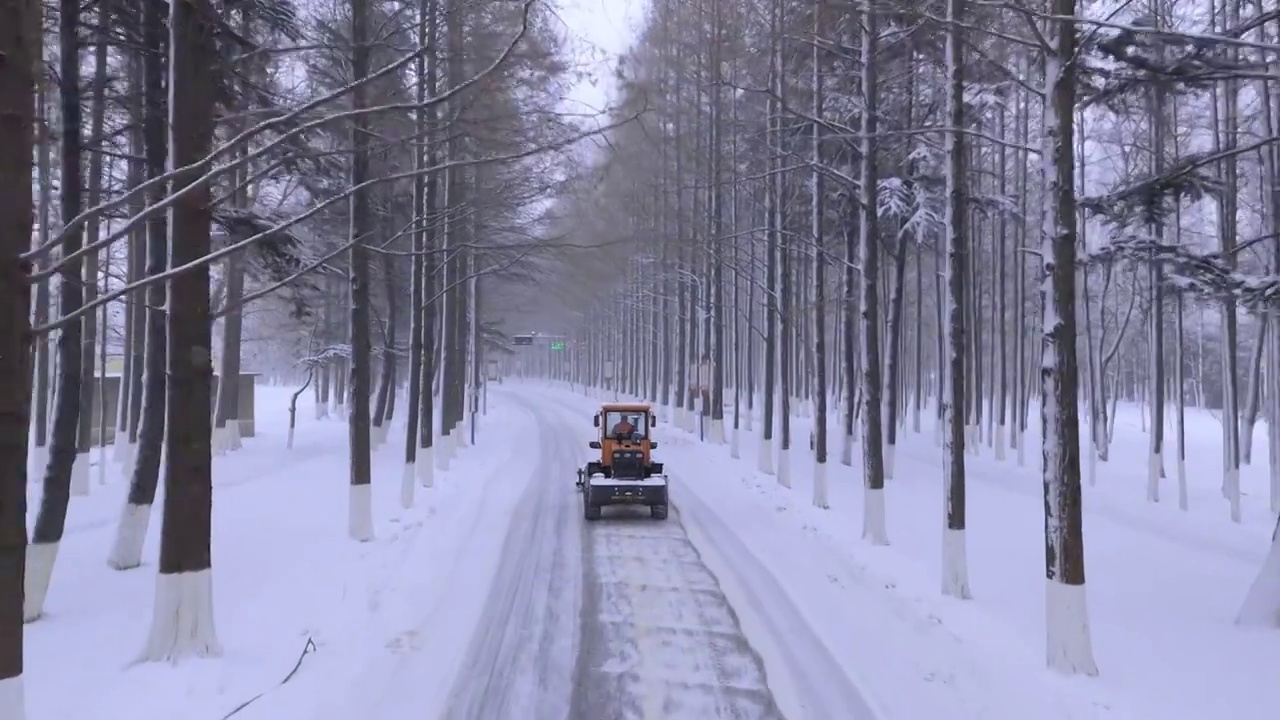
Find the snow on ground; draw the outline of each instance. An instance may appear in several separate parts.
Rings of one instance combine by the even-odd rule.
[[[485,479],[513,464],[515,449],[489,443],[528,422],[527,414],[495,391],[480,425],[478,447],[462,447],[448,472],[437,472],[434,488],[418,487],[416,507],[403,511],[399,504],[404,425],[397,420],[387,443],[374,452],[375,541],[357,544],[347,537],[348,430],[344,420],[315,420],[309,396],[302,399],[294,448],[286,451],[287,409],[291,389],[258,385],[258,437],[244,440],[244,449],[215,459],[213,566],[216,624],[226,654],[220,659],[189,661],[176,666],[133,663],[143,645],[151,614],[160,530],[160,498],[155,506],[142,568],[121,572],[110,569],[105,560],[128,485],[114,465],[107,486],[94,484],[90,497],[74,497],[46,605],[48,615],[26,627],[26,677],[28,717],[34,720],[84,720],[125,717],[135,720],[218,720],[263,691],[269,694],[234,716],[238,720],[293,717],[270,710],[275,695],[297,683],[318,687],[346,675],[352,662],[387,643],[416,644],[422,638],[391,638],[388,631],[434,593],[446,568],[456,568],[463,539],[475,534],[476,510],[487,502],[494,485]],[[311,645],[298,676],[283,688],[277,687]],[[33,483],[31,515],[33,520],[40,489]]]
[[[840,438],[833,432],[829,511],[813,508],[808,439],[811,419],[796,419],[791,490],[756,471],[757,437],[741,433],[741,460],[732,460],[728,447],[707,447],[665,421],[659,428],[663,458],[676,486],[675,502],[694,528],[722,527],[710,541],[691,532],[700,549],[731,537],[775,574],[821,632],[827,646],[886,717],[1003,717],[1271,718],[1280,699],[1280,632],[1233,626],[1234,615],[1265,554],[1274,520],[1267,509],[1265,464],[1243,470],[1244,522],[1232,525],[1221,492],[1221,428],[1208,413],[1188,413],[1189,512],[1178,511],[1172,478],[1166,482],[1160,505],[1145,502],[1147,440],[1137,408],[1121,408],[1111,462],[1100,464],[1097,487],[1085,487],[1085,523],[1089,602],[1100,679],[1061,679],[1044,670],[1043,504],[1038,473],[1038,440],[1032,438],[1025,468],[1018,468],[1014,453],[1000,463],[988,447],[969,457],[968,553],[973,602],[956,601],[940,595],[942,542],[941,451],[934,443],[932,416],[922,418],[922,434],[903,433],[887,495],[889,548],[872,548],[861,540],[862,487],[858,447],[852,469],[838,465]],[[728,553],[724,563],[746,562]],[[1264,428],[1255,446],[1265,448]],[[758,628],[753,643],[768,632]]]
[[[503,458],[485,473],[467,478],[481,493],[481,502],[464,508],[452,521],[464,530],[452,534],[446,552],[451,561],[408,580],[417,584],[401,588],[406,611],[382,625],[366,642],[368,652],[354,657],[334,676],[319,683],[299,684],[278,699],[291,713],[274,712],[267,706],[247,720],[288,717],[300,720],[375,718],[379,720],[418,720],[425,718],[543,717],[529,712],[529,703],[535,701],[543,667],[552,656],[563,666],[572,665],[572,646],[532,658],[515,654],[511,637],[541,636],[562,619],[571,623],[557,635],[571,643],[576,632],[576,607],[564,601],[575,596],[577,587],[555,573],[555,555],[538,552],[559,547],[553,531],[570,527],[545,502],[551,495],[540,489],[561,487],[563,499],[572,495],[572,473],[562,473],[557,484],[550,461],[560,453],[544,419],[527,409],[518,424],[491,429],[491,436],[508,445]],[[459,694],[466,695],[465,704],[479,703],[500,692],[505,694],[497,706],[515,708],[515,714],[456,714],[451,702]],[[491,678],[474,670],[484,662],[473,657],[473,649],[492,656],[511,651],[514,666],[502,667],[503,676]],[[512,407],[528,406],[519,397],[503,399]],[[312,708],[305,710],[297,702],[311,697]],[[470,693],[475,687],[491,693]]]
[[[160,522],[157,502],[142,569],[109,570],[105,557],[128,483],[116,476],[73,502],[43,618],[27,627],[27,715],[34,720],[110,718],[220,720],[245,701],[266,692],[233,720],[327,720],[459,717],[479,706],[506,715],[515,707],[555,720],[578,698],[564,684],[583,674],[569,660],[596,641],[599,656],[614,642],[579,601],[587,582],[609,567],[590,567],[613,531],[635,540],[625,526],[583,525],[569,468],[586,458],[590,415],[599,401],[551,384],[512,382],[492,390],[477,448],[465,448],[409,511],[399,507],[403,430],[399,422],[374,459],[376,540],[361,544],[347,539],[347,430],[344,421],[315,419],[304,401],[294,449],[284,449],[289,389],[260,386],[258,434],[242,450],[215,460],[214,569],[216,619],[225,657],[178,665],[134,665],[150,619]],[[688,539],[655,537],[654,546],[690,547],[722,591],[761,664],[770,695],[790,720],[869,717],[1022,720],[1269,718],[1280,703],[1280,632],[1235,627],[1231,621],[1265,553],[1270,532],[1265,465],[1244,469],[1243,523],[1231,524],[1220,489],[1220,427],[1208,414],[1189,413],[1190,511],[1180,512],[1170,479],[1159,505],[1145,502],[1147,440],[1137,408],[1121,408],[1111,462],[1100,465],[1097,486],[1084,488],[1090,611],[1101,679],[1063,679],[1044,669],[1042,503],[1035,443],[1022,469],[1012,453],[1001,463],[987,446],[970,457],[968,562],[974,601],[955,601],[940,595],[942,538],[941,469],[931,416],[922,419],[922,434],[903,433],[887,495],[889,548],[872,547],[861,540],[861,471],[832,462],[829,511],[812,507],[807,440],[811,419],[797,418],[790,490],[756,471],[757,438],[742,432],[740,460],[673,427],[667,415],[657,430],[676,502],[668,531],[683,525]],[[647,579],[604,575],[591,582],[620,591],[651,592]],[[832,458],[839,458],[840,437],[832,433]],[[657,629],[680,620],[653,616]],[[300,671],[281,686],[306,649]]]

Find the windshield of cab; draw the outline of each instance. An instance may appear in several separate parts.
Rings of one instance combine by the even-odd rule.
[[[606,413],[604,428],[605,435],[611,438],[622,439],[637,439],[647,436],[648,427],[647,422],[647,413],[640,411],[611,411]]]

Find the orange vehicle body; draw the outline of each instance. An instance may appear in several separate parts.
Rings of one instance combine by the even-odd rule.
[[[648,403],[605,403],[592,419],[599,435],[588,444],[600,454],[578,470],[577,486],[583,493],[584,517],[589,521],[600,520],[603,507],[609,505],[647,506],[654,519],[666,519],[668,510],[668,494],[667,481],[662,462],[654,462],[652,452],[658,445],[652,438],[652,431],[657,419]]]
[[[651,429],[657,422],[650,405],[645,403],[604,403],[594,419],[594,424],[599,430],[600,437],[597,442],[600,453],[599,467],[607,468],[615,450],[639,450],[642,454],[644,466],[652,465],[652,448],[654,444],[651,438]],[[643,419],[643,425],[635,428],[635,432],[628,436],[622,437],[610,433],[618,418],[637,416]]]

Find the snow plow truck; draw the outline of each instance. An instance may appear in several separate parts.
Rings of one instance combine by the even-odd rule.
[[[599,460],[592,460],[578,470],[577,487],[582,493],[584,518],[589,521],[601,519],[603,507],[611,505],[648,506],[652,518],[662,520],[668,516],[668,483],[662,463],[653,461],[652,452],[658,445],[651,437],[651,431],[656,422],[651,406],[643,403],[605,403],[592,420],[598,431],[598,439],[590,441],[589,447],[600,451]]]

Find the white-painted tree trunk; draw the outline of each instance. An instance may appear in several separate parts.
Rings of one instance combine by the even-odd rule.
[[[873,489],[864,485],[864,510],[862,538],[874,545],[884,546],[889,544],[887,533],[886,508],[883,488]]]
[[[349,534],[351,539],[361,542],[373,540],[372,484],[349,485]]]
[[[178,573],[162,573],[158,575],[151,627],[142,656],[143,661],[158,662],[165,661],[174,662],[190,657],[216,657],[222,654],[214,620],[211,569]]]
[[[753,432],[753,412],[749,409],[744,409],[742,416],[742,429],[748,433]]]
[[[1273,533],[1270,549],[1257,576],[1247,592],[1245,599],[1236,619],[1236,623],[1241,625],[1280,628],[1280,519],[1278,519],[1276,529]]]
[[[317,402],[315,405],[315,416],[317,420],[326,419],[329,415],[329,407],[327,403],[321,402]]]
[[[7,720],[25,720],[25,700],[24,685],[22,676],[0,679],[0,718]]]
[[[295,432],[295,427],[289,427],[287,433],[286,449],[292,449],[294,444]]]
[[[434,447],[422,448],[418,448],[418,460],[416,463],[416,470],[419,483],[425,488],[431,488],[434,484],[435,462],[435,448]]]
[[[1004,461],[1006,458],[1006,428],[1004,423],[997,422],[994,431],[994,448],[996,461]]]
[[[119,430],[114,434],[116,435],[112,444],[112,460],[119,464],[124,464],[129,445],[127,432]]]
[[[122,464],[121,472],[121,476],[127,480],[131,479],[136,468],[138,455],[138,447],[136,443],[129,443],[126,455]]]
[[[116,528],[115,538],[108,556],[108,564],[113,568],[119,570],[127,570],[141,565],[141,557],[149,524],[152,505],[134,505],[126,501]]]
[[[779,448],[778,452],[777,477],[778,483],[782,486],[788,488],[792,488],[791,475],[791,448]]]
[[[884,471],[884,476],[886,480],[892,479],[894,476],[896,450],[896,443],[892,444],[886,444],[883,455]]]
[[[47,465],[48,459],[48,445],[44,446],[32,446],[29,455],[29,459],[28,482],[42,482]]]
[[[90,453],[77,453],[73,463],[70,484],[70,495],[75,496],[87,496],[90,492],[90,473],[91,457]]]
[[[226,428],[227,430],[227,451],[233,451],[240,450],[243,446],[239,419],[228,419]]]
[[[724,419],[710,419],[708,430],[708,441],[713,444],[722,445],[726,442],[724,423]]]
[[[1155,451],[1150,451],[1148,456],[1147,471],[1147,500],[1151,502],[1159,502],[1160,498],[1160,472],[1162,459],[1160,453]]]
[[[450,448],[452,441],[452,433],[444,433],[438,438],[437,445],[439,451],[435,457],[437,469],[444,472],[448,472],[450,468],[451,455],[450,454]]]
[[[1241,523],[1241,495],[1240,488],[1239,467],[1234,468],[1229,468],[1226,472],[1226,485],[1228,489],[1227,497],[1229,501],[1230,517],[1233,523]]]
[[[1017,463],[1019,467],[1025,467],[1025,458],[1026,436],[1023,432],[1019,437],[1017,445]]]
[[[965,530],[957,530],[944,527],[943,534],[942,563],[942,590],[943,594],[960,599],[967,599],[971,598],[967,566],[967,558],[966,535]]]
[[[740,430],[737,426],[731,429],[730,442],[730,454],[733,459],[740,459]]]
[[[1086,445],[1086,452],[1088,460],[1088,480],[1090,486],[1096,486],[1098,457],[1097,449],[1093,442],[1089,441]]]
[[[110,452],[106,446],[100,446],[98,454],[99,460],[96,469],[97,480],[99,485],[106,485],[108,473],[107,471],[110,460],[109,453]]]
[[[844,434],[842,438],[840,461],[842,465],[848,466],[852,466],[853,462],[853,454],[852,454],[856,436],[853,434]]]
[[[407,509],[412,508],[414,504],[415,486],[416,480],[416,462],[405,463],[403,468],[401,482],[400,503],[403,509]]]
[[[1093,654],[1087,609],[1085,585],[1069,585],[1056,580],[1048,579],[1046,587],[1046,619],[1047,641],[1046,646],[1048,667],[1056,671],[1070,675],[1098,675],[1098,670]]]
[[[219,428],[215,427],[213,430],[211,440],[211,448],[213,456],[222,456],[226,454],[228,450],[228,443],[226,427]]]
[[[1179,503],[1179,510],[1186,511],[1189,509],[1188,498],[1188,491],[1185,460],[1178,459],[1176,463]]]
[[[1270,486],[1270,508],[1273,513],[1280,513],[1280,463],[1268,463]]]
[[[28,544],[25,555],[26,561],[24,580],[24,592],[23,615],[24,622],[30,622],[39,619],[43,613],[43,608],[59,549],[59,542],[52,543]]]
[[[770,439],[766,439],[761,435],[759,442],[759,448],[757,458],[758,469],[761,473],[769,475],[775,474],[774,457],[774,442]]]
[[[814,506],[821,509],[829,509],[829,503],[827,463],[823,462],[817,462],[815,458],[813,470],[813,492],[812,501]]]

